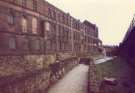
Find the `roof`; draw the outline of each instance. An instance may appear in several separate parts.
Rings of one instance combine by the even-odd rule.
[[[86,19],[83,23],[88,26],[91,26],[94,30],[96,26],[96,25],[92,23],[87,20]]]

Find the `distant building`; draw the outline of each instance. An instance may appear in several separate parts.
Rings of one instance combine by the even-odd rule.
[[[103,45],[104,51],[106,56],[117,56],[118,54],[118,46],[105,45]]]

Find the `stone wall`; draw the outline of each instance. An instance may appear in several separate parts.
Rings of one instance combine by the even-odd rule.
[[[100,83],[98,79],[96,65],[95,66],[94,61],[90,61],[89,72],[89,73],[88,77],[89,75],[88,80],[88,93],[99,93],[99,84],[100,86],[99,82]]]
[[[34,55],[16,56],[0,56],[0,93],[40,93],[45,92],[45,91],[50,85],[55,83],[58,80],[70,70],[75,66],[78,64],[78,58],[75,57],[61,60],[57,63],[56,60],[56,55],[51,55],[51,54],[49,55]],[[55,68],[56,66],[56,70]]]
[[[47,88],[49,86],[50,70],[38,70],[36,71],[24,73],[21,75],[12,75],[14,76],[10,75],[12,76],[2,77],[0,80],[0,93],[36,93],[34,92],[36,91],[40,91]],[[36,92],[37,93],[39,92]]]

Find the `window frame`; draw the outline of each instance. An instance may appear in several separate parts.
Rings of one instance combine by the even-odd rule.
[[[28,21],[26,17],[24,15],[21,20],[22,32],[24,33],[28,33]]]
[[[33,2],[33,10],[36,11],[37,11],[37,10],[38,6],[37,8],[38,3],[37,0],[32,0]]]
[[[38,34],[38,19],[35,17],[33,17],[32,20],[32,33],[34,34]]]
[[[21,4],[22,2],[22,7],[26,7],[27,5],[27,0],[20,0],[22,1]]]
[[[15,23],[15,15],[11,13],[12,14],[8,14],[7,17],[7,23],[10,25],[14,25]]]
[[[17,48],[17,42],[15,37],[9,37],[8,40],[8,48],[12,50],[18,49]]]

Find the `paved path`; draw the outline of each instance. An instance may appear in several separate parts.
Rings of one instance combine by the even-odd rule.
[[[87,84],[88,70],[89,67],[85,65],[81,64],[80,64],[71,71],[61,80],[51,88],[49,89],[48,93],[87,93]]]
[[[96,64],[98,64],[106,62],[113,59],[114,58],[116,57],[104,57],[104,58],[96,60],[95,63]]]

